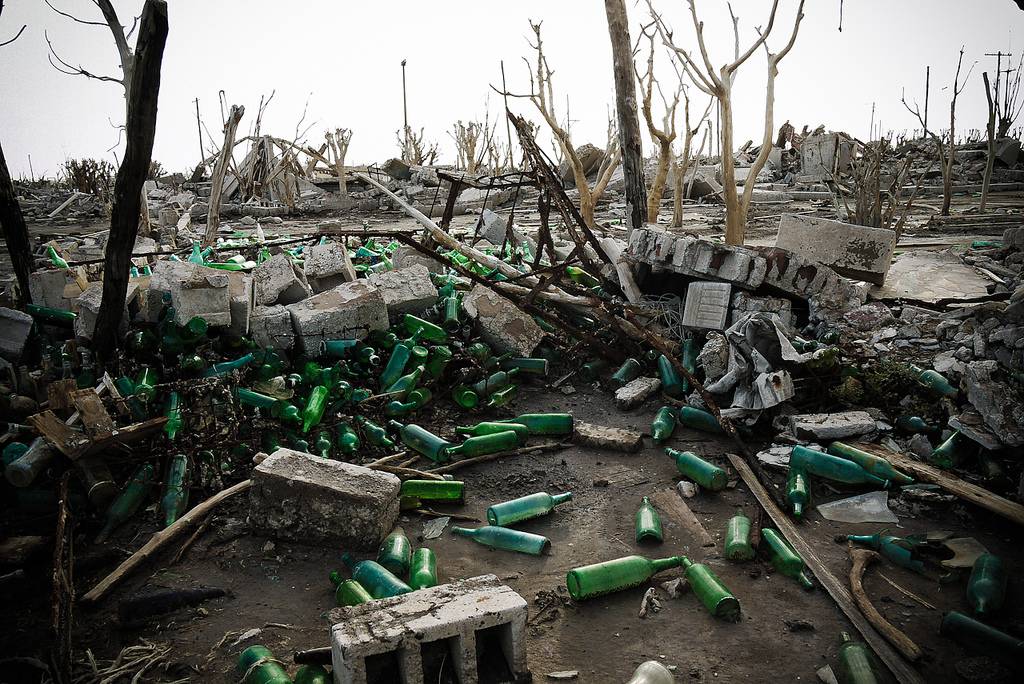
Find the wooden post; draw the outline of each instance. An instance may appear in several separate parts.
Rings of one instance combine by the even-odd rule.
[[[628,19],[624,0],[605,0],[605,5],[613,56],[613,70],[616,93],[616,107],[625,186],[627,231],[642,227],[645,219],[647,196],[643,170],[642,141],[638,118],[633,66],[633,57],[628,28]]]
[[[29,273],[33,270],[30,242],[25,223],[3,152],[0,146],[0,224],[18,283],[19,294],[17,300],[20,305],[31,303],[29,287]]]
[[[922,137],[927,137],[928,125],[928,111],[929,105],[930,83],[930,64],[926,68],[926,82],[925,93],[924,114],[923,121],[924,131]]]
[[[213,171],[206,232],[204,239],[204,246],[210,246],[215,242],[219,224],[223,186],[233,151],[235,134],[238,124],[244,113],[244,107],[240,105],[232,105],[230,112],[224,127],[224,142]]]
[[[156,126],[161,64],[168,31],[167,5],[165,0],[146,0],[139,26],[135,65],[132,71],[126,130],[126,151],[115,180],[111,226],[105,254],[103,289],[93,342],[93,348],[102,361],[112,360],[119,342],[118,333],[125,305],[131,256],[138,230],[143,186],[149,169]]]

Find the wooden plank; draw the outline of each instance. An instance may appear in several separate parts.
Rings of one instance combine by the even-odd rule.
[[[82,433],[70,427],[49,409],[41,413],[31,416],[27,419],[36,429],[41,434],[66,456],[74,460],[82,447],[88,445],[89,439]]]
[[[89,435],[94,435],[101,433],[110,433],[114,428],[114,423],[98,395],[91,389],[77,391],[72,395],[73,401],[80,414],[80,419]]]
[[[159,432],[167,421],[166,417],[161,416],[121,428],[115,429],[107,433],[95,435],[92,440],[72,456],[68,456],[73,459],[94,454],[116,446],[126,446],[150,437]]]
[[[674,489],[667,489],[655,492],[650,497],[657,507],[662,509],[665,514],[681,523],[695,537],[702,547],[712,547],[716,545],[714,540],[690,508]]]
[[[811,545],[804,540],[788,517],[776,505],[744,460],[738,455],[728,454],[729,461],[781,533],[789,543],[802,557],[805,563],[867,643],[900,683],[924,684],[924,678],[901,658],[895,649],[878,633],[856,606],[847,588],[828,570]]]
[[[72,394],[78,390],[76,379],[63,379],[50,382],[47,387],[48,405],[50,409],[56,411],[68,409],[73,406]]]

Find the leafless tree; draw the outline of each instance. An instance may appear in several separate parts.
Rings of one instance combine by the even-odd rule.
[[[912,107],[908,103],[904,94],[901,99],[905,108],[918,119],[926,136],[930,136],[936,147],[943,177],[943,200],[941,215],[948,216],[950,212],[953,178],[953,168],[956,150],[955,129],[955,117],[957,98],[964,88],[973,70],[973,63],[961,84],[960,77],[964,52],[964,47],[960,47],[958,63],[953,83],[950,107],[950,125],[947,137],[932,131],[926,125],[919,106],[916,101]]]
[[[457,156],[457,167],[471,174],[476,173],[483,162],[493,135],[493,131],[486,122],[471,121],[464,123],[460,120],[454,124],[449,136],[455,141]]]
[[[19,38],[27,27],[27,24],[22,26],[14,36],[6,41],[0,42],[0,47],[7,45],[12,43]],[[3,0],[0,0],[0,15],[2,15],[4,6]]]
[[[995,158],[995,146],[996,124],[999,106],[998,99],[994,99],[987,71],[983,72],[982,76],[985,88],[987,103],[987,159],[984,173],[981,197],[978,210],[983,213],[986,209],[989,190],[991,182]]]
[[[638,38],[634,54],[633,68],[641,89],[641,110],[652,140],[658,148],[656,172],[648,194],[646,211],[648,223],[656,224],[672,158],[673,144],[677,137],[676,122],[676,111],[685,86],[680,78],[670,103],[654,74],[655,33],[645,27]],[[639,41],[646,37],[649,42],[649,50],[646,62],[646,70],[642,75],[635,61],[639,51]],[[653,114],[653,93],[656,85],[663,105],[664,112],[660,129]]]
[[[431,143],[425,140],[424,127],[417,133],[410,127],[406,127],[404,137],[401,130],[396,132],[396,138],[401,149],[403,161],[417,165],[432,165],[436,160],[438,153],[438,143]]]
[[[997,73],[994,90],[993,99],[997,112],[997,126],[996,139],[1007,137],[1011,127],[1024,108],[1024,101],[1021,97],[1022,75],[1024,71],[1024,55],[1023,53],[1016,68]],[[1006,79],[1004,83],[1002,74],[1006,74]]]
[[[674,184],[674,203],[672,223],[673,227],[682,227],[684,199],[690,194],[684,190],[684,182],[693,159],[691,151],[693,139],[708,118],[712,106],[715,102],[714,97],[710,99],[707,106],[700,117],[691,128],[690,101],[688,90],[684,88],[683,92],[684,110],[684,136],[679,155],[675,157],[673,164]],[[709,132],[706,130],[696,157],[698,161],[702,156]],[[691,186],[695,177],[691,179]]]
[[[734,59],[716,70],[712,63],[704,36],[704,24],[698,17],[694,0],[687,0],[696,34],[700,63],[686,50],[675,45],[671,31],[662,18],[654,9],[651,0],[647,0],[656,27],[665,44],[669,47],[683,70],[698,89],[718,100],[721,114],[720,130],[722,155],[722,170],[726,211],[726,244],[744,244],[747,216],[755,183],[745,183],[741,197],[735,181],[735,161],[733,155],[733,116],[732,87],[738,70],[760,47],[764,47],[768,63],[765,103],[765,120],[763,142],[750,170],[750,177],[754,178],[768,160],[772,147],[775,80],[778,74],[778,65],[794,46],[803,17],[804,0],[800,0],[789,41],[778,53],[771,53],[766,42],[774,27],[779,0],[773,0],[770,16],[764,30],[756,29],[758,37],[744,52],[740,52],[739,21],[729,4],[734,33]]]
[[[326,142],[330,149],[333,157],[333,162],[338,179],[339,185],[339,192],[343,198],[347,195],[347,190],[345,166],[345,160],[353,133],[351,129],[343,128],[337,128],[333,133],[329,131],[325,133]]]

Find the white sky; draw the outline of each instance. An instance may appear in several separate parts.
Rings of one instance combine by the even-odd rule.
[[[510,91],[526,91],[527,19],[541,19],[562,117],[568,95],[575,143],[604,144],[607,108],[613,101],[610,47],[603,2],[599,0],[334,0],[169,0],[170,34],[165,52],[154,157],[172,172],[193,168],[199,157],[194,99],[198,97],[204,121],[219,140],[222,130],[217,90],[225,89],[228,101],[247,107],[241,130],[251,127],[261,95],[277,92],[263,120],[263,131],[291,139],[308,96],[309,141],[320,145],[324,129],[342,126],[355,130],[348,163],[381,162],[396,154],[395,132],[402,127],[401,60],[406,57],[410,124],[441,144],[441,161],[454,162],[454,146],[447,132],[456,120],[482,119],[489,97],[492,119],[502,106],[487,84],[500,85],[499,61],[504,60]],[[1011,0],[846,0],[843,32],[838,32],[839,0],[808,0],[796,46],[782,63],[776,86],[775,128],[785,120],[868,136],[872,104],[885,129],[908,130],[916,124],[900,103],[901,90],[923,101],[925,64],[932,65],[931,123],[948,118],[948,94],[960,44],[965,45],[965,70],[978,61],[958,104],[957,130],[982,129],[986,121],[981,71],[995,72],[995,60],[982,53],[1009,50],[1019,56],[1024,14]],[[121,86],[59,74],[46,62],[45,29],[63,58],[97,73],[119,75],[116,51],[107,28],[79,25],[55,14],[40,0],[8,0],[0,25],[0,42],[26,23],[29,27],[16,43],[0,49],[0,139],[13,176],[29,175],[28,154],[36,174],[52,175],[67,157],[110,158],[124,110]],[[762,136],[766,63],[761,51],[740,70],[735,89],[737,143]],[[732,49],[731,25],[723,0],[697,0],[715,66],[727,61]],[[753,27],[765,24],[769,0],[734,0],[744,45],[753,39]],[[655,0],[685,45],[693,46],[692,29],[684,0]],[[770,47],[781,48],[790,32],[797,0],[783,0]],[[52,0],[57,7],[92,21],[103,19],[90,0]],[[644,3],[627,0],[633,40],[647,15]],[[126,25],[141,10],[142,0],[118,0],[114,4]],[[512,100],[512,110],[537,118],[527,100]],[[667,86],[673,77],[669,63],[661,61],[659,74]]]

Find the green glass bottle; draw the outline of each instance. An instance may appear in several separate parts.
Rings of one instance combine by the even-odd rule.
[[[337,606],[350,606],[359,605],[374,600],[368,591],[357,581],[353,579],[346,579],[342,580],[339,576],[331,579],[337,579],[335,595],[335,602]]]
[[[452,444],[418,425],[412,424],[402,424],[392,419],[388,425],[398,432],[401,441],[404,445],[437,463],[447,462],[449,458],[448,449]]]
[[[325,431],[319,431],[313,444],[314,453],[325,459],[329,459],[333,448],[333,444]]]
[[[361,443],[358,436],[351,426],[344,424],[340,424],[337,429],[337,434],[336,443],[341,454],[345,456],[350,456],[355,455],[358,451]]]
[[[425,365],[425,374],[429,380],[436,380],[442,377],[449,363],[453,357],[451,349],[446,346],[434,346],[430,348],[427,362]]]
[[[518,393],[518,387],[515,385],[509,385],[491,394],[486,404],[487,408],[494,408],[509,405]]]
[[[139,467],[125,487],[106,511],[104,526],[97,537],[96,542],[101,543],[107,539],[113,530],[131,518],[143,503],[145,499],[154,476],[154,465],[146,463]]]
[[[871,652],[868,646],[864,643],[852,640],[848,633],[842,632],[842,642],[839,651],[839,666],[838,679],[845,684],[877,684],[879,680],[874,670]]]
[[[466,348],[466,353],[477,362],[482,363],[493,355],[492,349],[485,343],[481,342],[477,342],[470,345]]]
[[[674,460],[678,471],[701,486],[712,491],[722,491],[728,483],[728,477],[725,471],[721,468],[712,464],[689,451],[680,451],[666,447],[665,454]]]
[[[389,417],[394,417],[406,415],[416,410],[416,405],[412,402],[401,402],[396,400],[386,403],[384,411],[385,415]]]
[[[754,558],[755,552],[750,542],[751,526],[751,520],[739,512],[728,521],[724,545],[725,557],[732,561],[748,561]]]
[[[847,535],[847,541],[866,546],[878,552],[887,559],[895,564],[908,569],[924,574],[925,567],[922,561],[915,557],[914,552],[915,543],[910,540],[880,533],[870,535]]]
[[[135,394],[141,401],[148,402],[155,396],[155,386],[157,382],[157,376],[155,371],[149,367],[143,367],[135,381]]]
[[[220,377],[239,369],[254,361],[254,356],[250,352],[240,357],[231,361],[215,363],[202,373],[202,377]]]
[[[480,397],[487,397],[512,383],[519,370],[517,369],[512,369],[508,371],[498,371],[471,386],[471,389]]]
[[[311,664],[301,666],[295,676],[293,684],[331,684],[333,680],[330,673],[321,665]]]
[[[790,459],[790,469],[795,468],[809,474],[835,481],[851,484],[870,484],[884,488],[890,487],[888,481],[870,473],[852,461],[820,451],[814,450],[799,445],[793,447]]]
[[[676,426],[676,410],[671,406],[662,406],[656,414],[651,426],[651,434],[652,438],[656,443],[663,442],[671,437]]]
[[[424,366],[421,365],[416,367],[413,371],[401,377],[394,383],[386,388],[385,392],[393,396],[399,400],[404,401],[407,395],[411,390],[415,389],[424,371]]]
[[[990,553],[984,553],[976,559],[967,584],[967,600],[975,614],[982,616],[987,616],[997,611],[1002,607],[1005,597],[1008,576],[1004,566],[1000,558]]]
[[[662,390],[670,397],[675,398],[680,398],[684,396],[686,391],[686,386],[668,358],[663,354],[659,356],[657,363],[658,371],[662,386]]]
[[[319,424],[325,411],[329,390],[324,385],[318,385],[311,390],[304,409],[302,413],[302,433],[308,433],[311,428]]]
[[[548,374],[549,363],[547,359],[539,358],[512,357],[502,360],[499,367],[505,371],[515,369],[521,373],[541,376],[545,378]]]
[[[978,621],[958,611],[949,611],[943,618],[940,628],[940,633],[962,644],[972,651],[986,655],[1006,665],[1015,671],[1019,670],[1024,659],[1024,640],[1001,631]]]
[[[376,447],[389,448],[395,446],[395,442],[388,436],[386,430],[380,426],[370,421],[363,416],[356,416],[354,420],[359,424],[368,443]]]
[[[922,385],[928,388],[938,394],[945,397],[956,398],[959,392],[945,377],[936,371],[931,369],[925,369],[916,365],[907,363],[907,367],[912,376]]]
[[[7,465],[4,470],[4,475],[8,482],[18,488],[28,487],[48,466],[56,456],[56,450],[50,446],[46,439],[42,437],[36,437],[21,455]]]
[[[910,434],[920,433],[925,434],[936,432],[936,428],[930,425],[922,418],[918,416],[900,415],[896,420],[896,427],[903,432]]]
[[[460,457],[467,458],[485,455],[518,448],[520,444],[519,437],[514,431],[508,431],[473,437],[467,439],[461,444],[447,446],[444,451],[445,458]]]
[[[699,350],[695,339],[691,337],[684,340],[681,346],[681,365],[692,375],[696,373],[696,362]],[[681,381],[683,386],[682,392],[685,394],[689,389],[689,380],[685,377],[681,377]]]
[[[449,480],[406,480],[401,483],[400,496],[405,497],[413,497],[421,501],[427,501],[445,503],[462,503],[464,499],[464,482]]]
[[[796,579],[806,589],[813,589],[813,584],[805,572],[803,560],[789,544],[774,530],[770,528],[762,528],[761,533],[761,538],[764,543],[771,561],[776,570],[785,576]]]
[[[203,357],[197,354],[190,354],[182,357],[179,362],[179,367],[183,370],[190,373],[197,373],[205,369],[207,365],[207,363]]]
[[[641,556],[633,555],[571,569],[566,576],[566,584],[572,599],[578,601],[624,590],[640,585],[656,574],[669,569],[683,566],[686,559],[680,556],[652,560]]]
[[[444,329],[434,324],[410,314],[404,314],[401,323],[405,330],[410,334],[414,334],[418,332],[421,338],[425,340],[443,342],[447,340],[448,336]]]
[[[723,429],[712,413],[689,406],[683,406],[678,410],[677,417],[678,422],[686,427],[697,430],[716,434],[720,434],[724,433]]]
[[[380,376],[380,387],[385,388],[394,385],[403,374],[407,363],[411,355],[411,348],[403,343],[399,343],[393,347],[392,352],[386,365]]]
[[[586,288],[599,287],[601,281],[579,267],[575,266],[567,266],[565,270],[572,281]]]
[[[567,492],[555,495],[551,495],[545,492],[539,492],[491,506],[487,511],[487,519],[489,524],[495,526],[506,526],[548,514],[558,505],[572,499],[572,492]]]
[[[60,256],[52,245],[47,245],[46,252],[48,258],[53,266],[58,269],[68,269],[70,268],[66,260]]]
[[[459,315],[461,307],[461,300],[456,294],[445,299],[443,307],[444,313],[442,327],[444,330],[450,333],[456,332],[461,326],[459,319]]]
[[[607,370],[608,366],[607,360],[600,358],[585,362],[578,371],[578,376],[585,382],[593,382],[599,380],[601,375]]]
[[[521,414],[513,418],[501,420],[496,422],[521,424],[526,426],[529,431],[530,435],[570,435],[574,432],[573,415],[566,413],[539,413],[537,414]]]
[[[479,436],[493,434],[501,432],[512,431],[516,433],[520,444],[524,444],[528,441],[529,433],[528,428],[524,425],[516,423],[510,423],[491,421],[484,421],[472,426],[458,426],[454,429],[457,434],[469,436]]]
[[[241,684],[292,684],[292,680],[280,663],[269,649],[261,645],[254,645],[243,650],[239,656],[237,670],[242,677]]]
[[[797,518],[802,518],[806,508],[810,503],[811,496],[810,481],[807,475],[802,469],[791,466],[788,474],[786,493],[787,500],[790,505],[793,515]]]
[[[739,620],[741,611],[739,602],[724,584],[706,565],[694,563],[684,556],[682,562],[686,579],[694,593],[705,607],[710,614],[718,618],[734,622]]]
[[[837,441],[830,444],[828,448],[828,453],[855,462],[871,474],[900,486],[914,483],[912,478],[898,471],[884,458]]]
[[[70,328],[73,327],[77,316],[74,312],[55,308],[31,304],[26,305],[26,312],[36,320],[45,323],[60,327]]]
[[[169,393],[165,413],[167,420],[164,426],[164,431],[169,440],[174,440],[178,432],[182,426],[182,422],[179,401],[180,403],[178,392],[173,391]]]
[[[610,384],[616,389],[620,388],[640,376],[642,369],[640,362],[633,358],[627,358],[617,371],[610,377]]]
[[[466,386],[456,386],[452,392],[452,397],[456,404],[465,409],[471,409],[476,407],[479,402],[479,396],[473,390]]]
[[[928,461],[939,468],[948,469],[956,467],[969,456],[977,452],[978,448],[977,444],[957,431],[944,442],[934,449]]]
[[[356,562],[350,554],[346,553],[342,557],[342,561],[350,571],[352,578],[362,585],[373,598],[378,599],[409,593],[412,589],[407,584],[384,567],[375,561],[367,560]]]
[[[412,551],[411,544],[402,527],[396,527],[382,542],[378,550],[377,562],[399,577],[404,577],[408,576],[411,561]]]
[[[410,571],[410,579],[409,583],[413,590],[437,586],[436,558],[431,549],[424,547],[420,547],[412,555]]]
[[[164,481],[164,492],[161,502],[161,508],[164,518],[164,527],[168,527],[177,521],[188,505],[189,490],[187,479],[189,464],[188,457],[184,454],[176,454],[169,459],[166,475]]]
[[[550,542],[546,537],[510,528],[494,526],[486,526],[474,529],[459,527],[452,527],[453,533],[473,539],[477,543],[493,548],[518,552],[538,556],[550,550]]]
[[[657,511],[650,502],[648,497],[643,496],[640,507],[635,516],[635,541],[639,543],[652,541],[661,543],[663,540],[663,531],[660,517]]]

